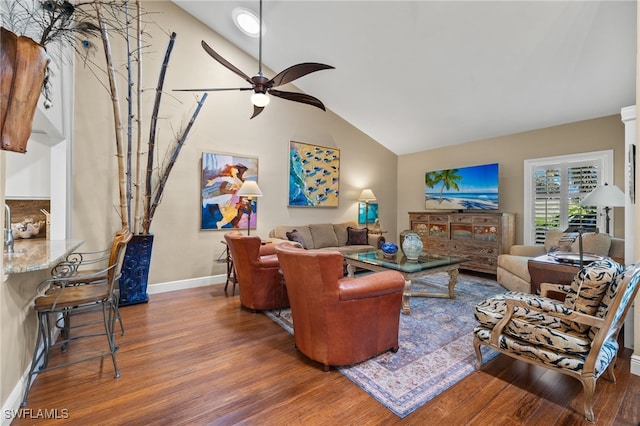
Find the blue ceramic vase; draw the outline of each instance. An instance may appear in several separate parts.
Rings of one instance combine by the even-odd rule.
[[[390,257],[396,254],[398,250],[398,247],[395,243],[391,242],[386,242],[381,245],[381,249],[386,256]]]

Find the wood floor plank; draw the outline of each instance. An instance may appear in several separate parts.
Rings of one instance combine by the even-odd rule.
[[[363,390],[337,371],[323,372],[319,364],[308,359],[295,348],[292,336],[264,315],[240,309],[238,296],[226,296],[221,285],[152,295],[149,303],[121,308],[126,330],[126,336],[116,336],[120,349],[117,356],[122,377],[114,379],[110,360],[88,362],[44,373],[37,378],[29,395],[27,409],[67,409],[69,419],[57,420],[55,424],[172,425],[313,425],[317,424],[362,425],[537,425],[541,424],[588,425],[582,418],[582,389],[578,381],[558,373],[500,355],[405,418],[400,419]],[[598,380],[595,408],[597,425],[638,425],[640,421],[640,377],[629,374],[630,350],[622,351],[616,370],[617,384]],[[75,343],[66,354],[54,351],[54,361],[71,358],[83,352]],[[12,425],[34,424],[31,419],[15,419]]]

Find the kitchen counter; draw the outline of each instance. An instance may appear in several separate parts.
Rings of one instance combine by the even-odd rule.
[[[3,271],[5,275],[50,269],[79,247],[85,241],[79,240],[50,240],[37,238],[39,239],[23,239],[15,240],[14,247],[14,253],[9,256],[6,252],[6,247],[3,247]]]

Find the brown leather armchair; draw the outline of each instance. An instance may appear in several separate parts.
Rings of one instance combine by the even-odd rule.
[[[265,310],[282,308],[289,306],[286,289],[282,282],[282,278],[279,272],[279,262],[273,244],[262,245],[259,236],[246,236],[237,231],[228,233],[224,236],[230,250],[239,286],[240,300],[242,306],[252,310]]]
[[[338,251],[304,250],[287,243],[280,243],[275,248],[285,280],[290,301],[296,347],[308,357],[323,364],[324,371],[328,371],[330,366],[349,365],[363,361],[388,350],[398,351],[399,318],[405,281],[398,271],[386,271],[355,278],[343,278],[343,257]]]

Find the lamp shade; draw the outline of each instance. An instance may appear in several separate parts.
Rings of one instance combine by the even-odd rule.
[[[260,92],[252,94],[251,97],[251,103],[257,107],[264,107],[268,105],[270,101],[270,100],[269,96],[264,93],[258,93]]]
[[[619,207],[626,205],[625,204],[625,194],[616,186],[606,184],[599,186],[590,193],[583,199],[578,203],[583,206]]]
[[[371,189],[363,189],[358,199],[358,201],[359,201],[369,202],[377,200],[374,194]]]
[[[256,181],[245,180],[239,190],[236,193],[236,195],[245,197],[250,198],[260,197],[263,195]]]

